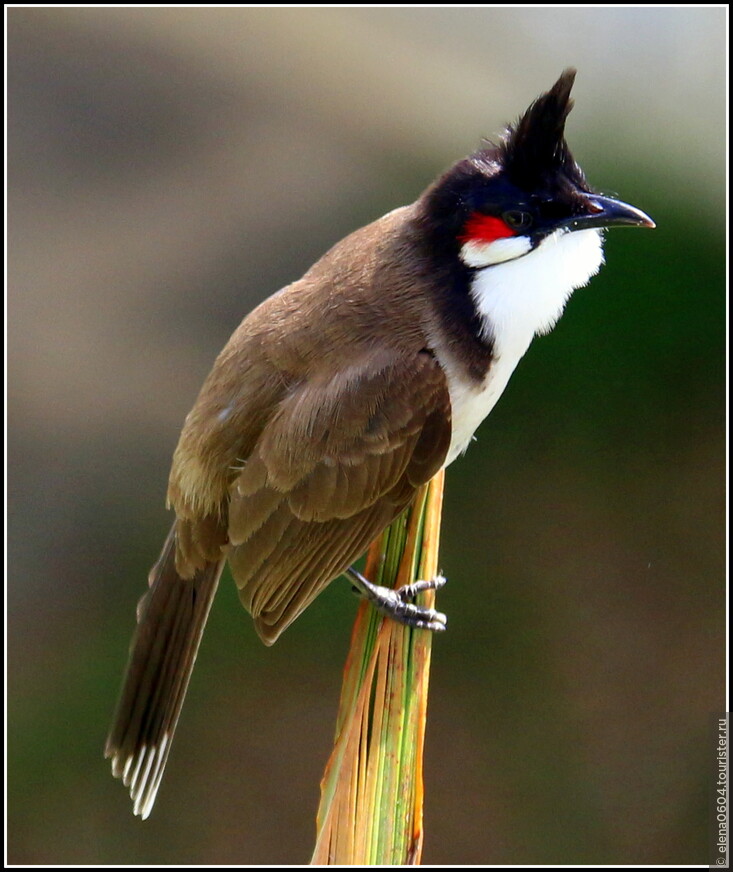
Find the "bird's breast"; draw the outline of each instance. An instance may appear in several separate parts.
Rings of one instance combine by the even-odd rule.
[[[446,374],[451,402],[452,418],[452,437],[445,464],[447,466],[460,454],[466,450],[478,426],[489,414],[503,392],[513,371],[529,345],[531,335],[527,340],[526,344],[500,350],[495,355],[483,380],[479,382],[469,378],[456,362],[445,359],[440,361]]]

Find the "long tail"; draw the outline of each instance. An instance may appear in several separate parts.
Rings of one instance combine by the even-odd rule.
[[[111,758],[113,776],[121,778],[130,791],[135,813],[145,819],[150,814],[163,773],[207,618],[218,584],[224,561],[209,563],[190,580],[181,578],[175,569],[175,524],[166,541],[159,559],[149,574],[150,589],[138,604],[138,626],[132,641],[130,656],[123,687],[105,749],[105,757]]]

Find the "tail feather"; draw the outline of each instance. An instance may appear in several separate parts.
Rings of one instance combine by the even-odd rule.
[[[150,814],[163,773],[211,604],[217,588],[224,561],[208,563],[190,579],[181,578],[175,567],[175,524],[166,541],[159,559],[149,575],[150,588],[138,605],[138,626],[133,639],[125,680],[105,749],[105,757],[111,758],[113,775],[120,778],[130,791],[135,813],[145,819]]]

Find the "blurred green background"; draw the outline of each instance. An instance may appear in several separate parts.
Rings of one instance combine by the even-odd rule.
[[[343,662],[356,605],[346,582],[336,582],[271,650],[261,646],[227,576],[217,598],[154,814],[141,824],[101,755],[134,623],[135,606],[170,522],[163,505],[170,456],[185,416],[216,354],[247,311],[304,270],[345,233],[416,197],[434,176],[514,118],[570,64],[579,68],[568,141],[593,184],[650,212],[659,229],[609,233],[606,269],[574,297],[553,335],[536,341],[468,454],[449,469],[441,563],[451,582],[439,598],[451,630],[435,642],[426,759],[426,863],[707,863],[708,717],[724,707],[725,8],[203,9],[46,9],[9,9],[9,425],[8,860],[28,864],[265,864],[306,862],[312,849],[319,777],[329,754]]]

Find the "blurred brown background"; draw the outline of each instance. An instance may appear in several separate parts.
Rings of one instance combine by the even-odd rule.
[[[609,234],[607,266],[572,302],[552,336],[537,340],[469,453],[449,469],[442,564],[451,582],[440,598],[451,630],[436,641],[427,742],[427,863],[707,863],[708,716],[724,707],[724,419],[725,9],[9,9],[9,494],[8,837],[10,862],[60,864],[302,863],[311,855],[319,780],[331,741],[342,666],[356,604],[345,582],[336,582],[272,650],[261,646],[227,576],[215,606],[152,819],[141,824],[101,755],[140,595],[169,523],[163,504],[169,461],[181,424],[216,354],[247,310],[302,272],[345,233],[416,197],[433,177],[521,112],[569,64],[580,68],[568,140],[593,184],[650,212],[659,229]]]

